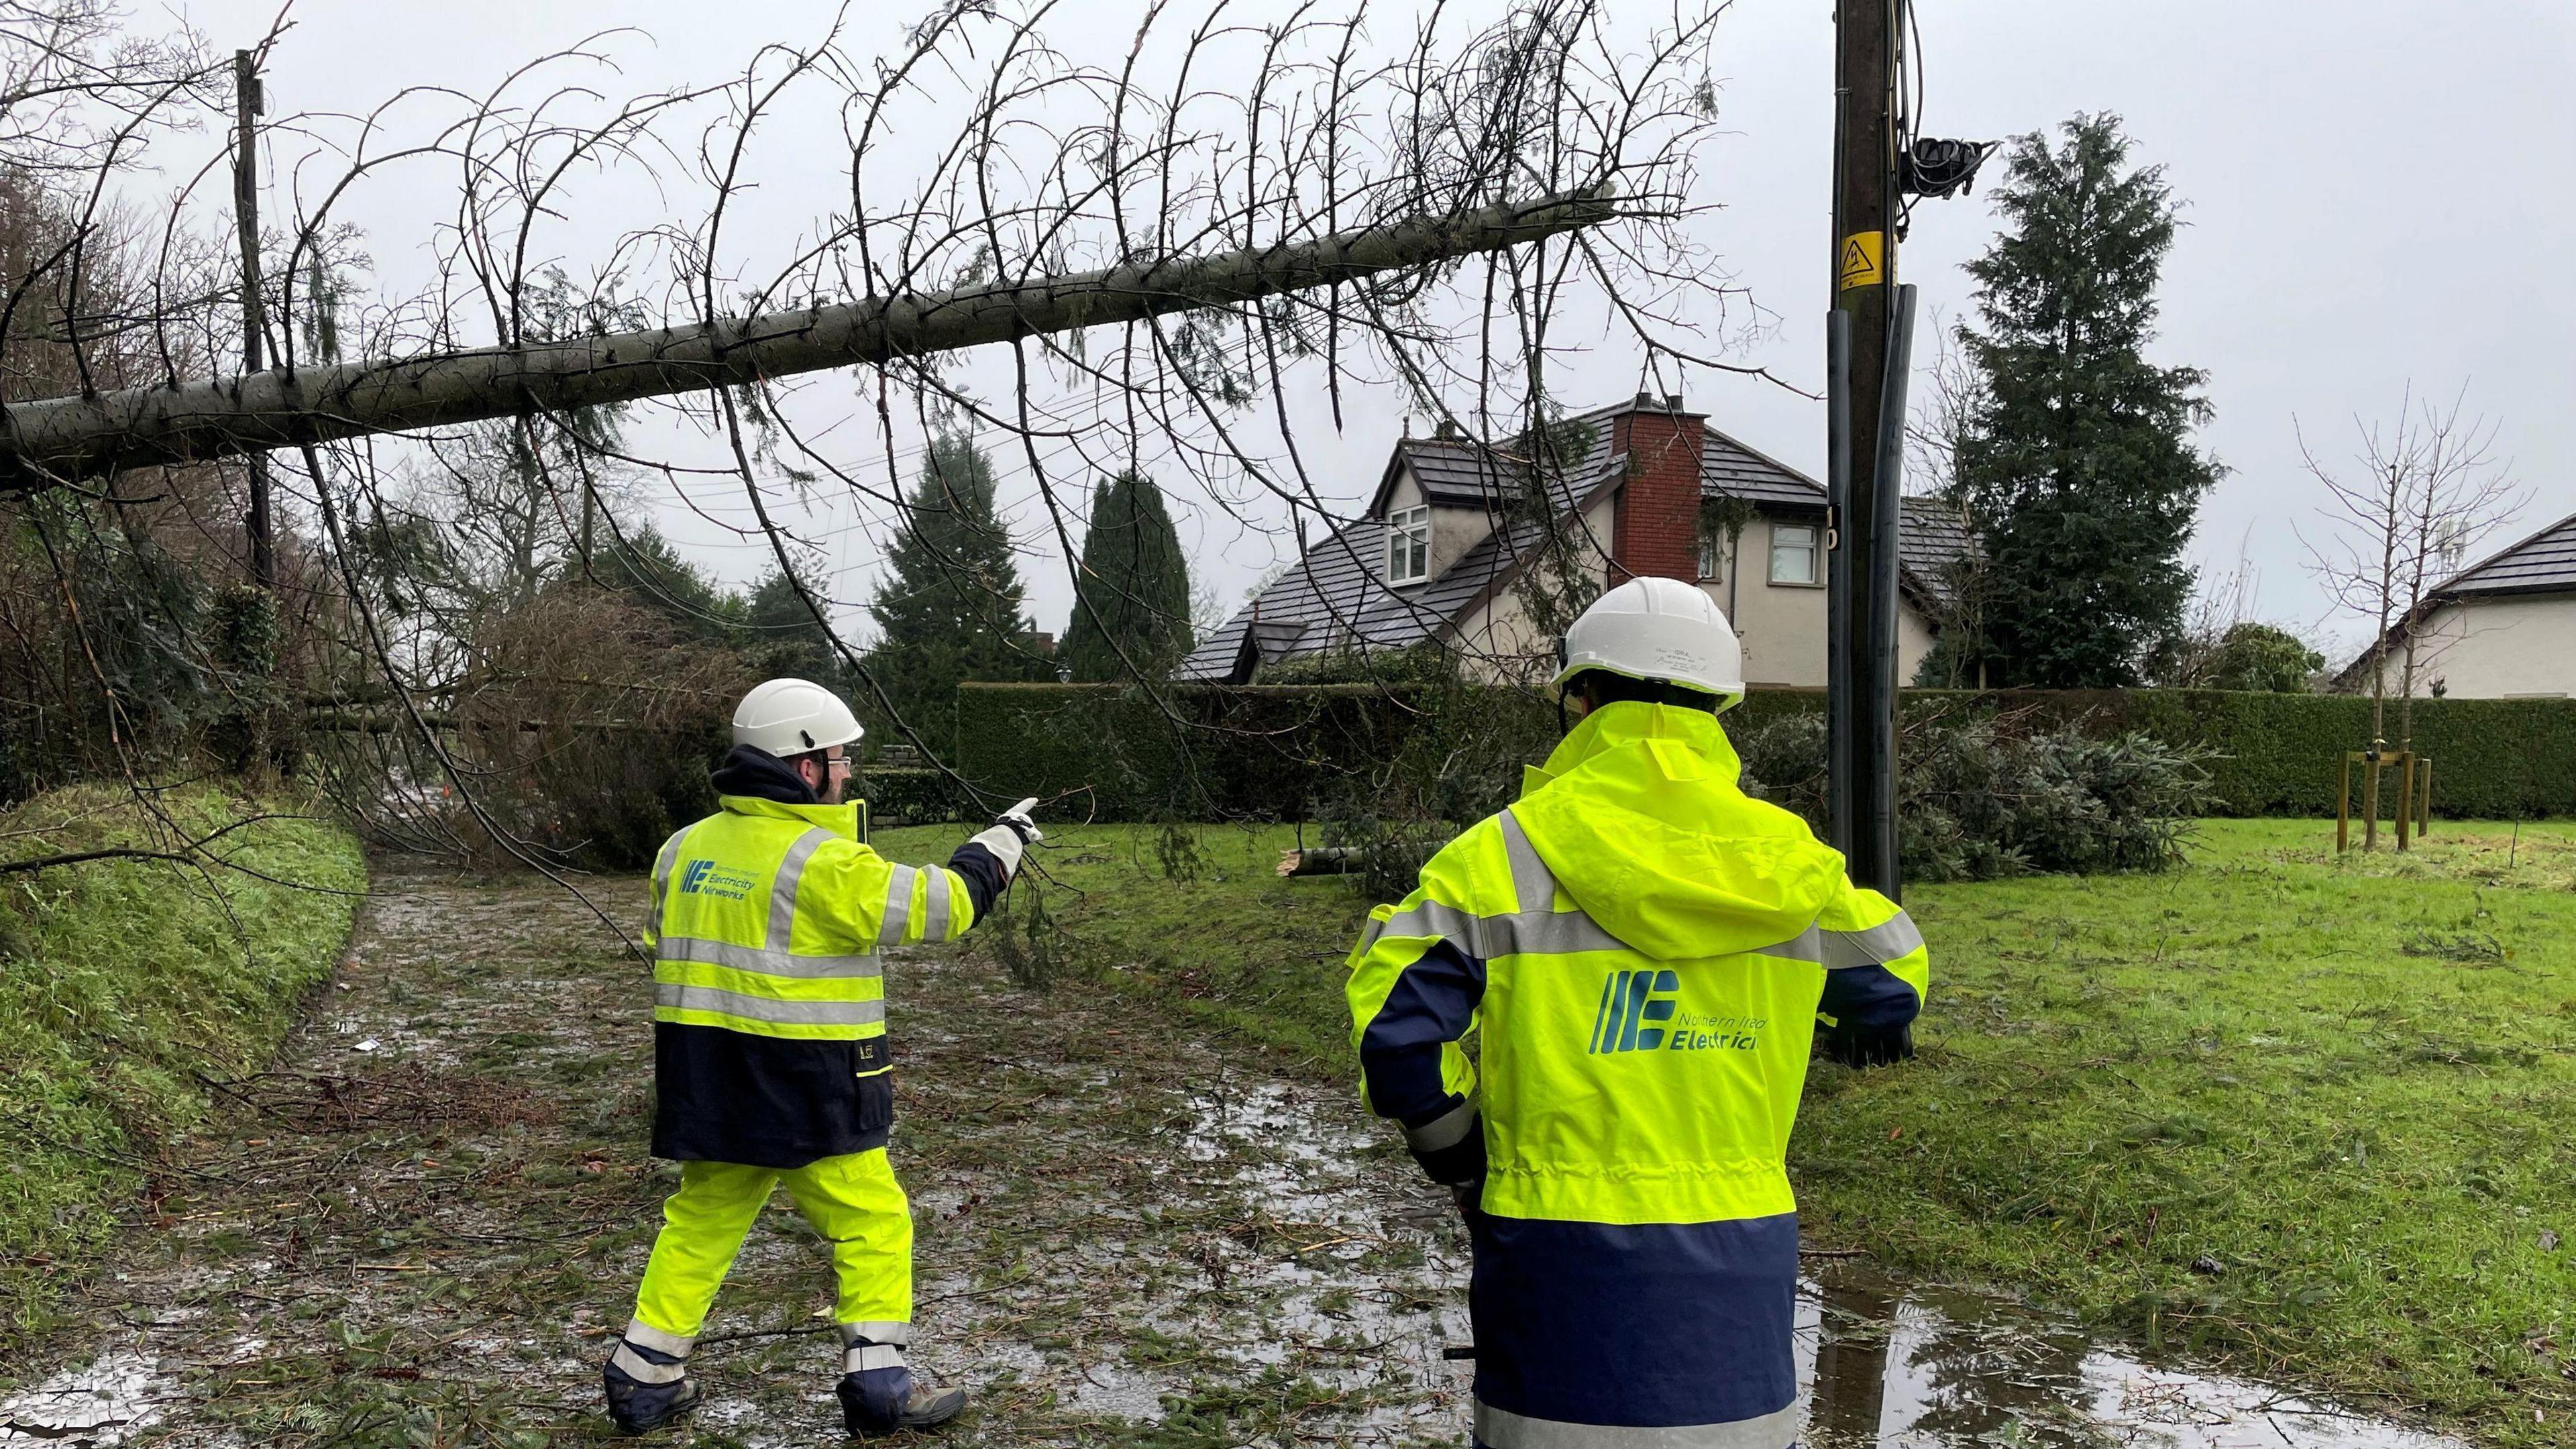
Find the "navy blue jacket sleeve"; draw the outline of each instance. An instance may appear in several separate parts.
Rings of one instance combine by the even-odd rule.
[[[1002,897],[1008,886],[1008,875],[999,859],[983,845],[970,840],[953,854],[947,866],[964,881],[973,912],[972,919],[979,924],[985,919],[993,903]]]
[[[1370,1102],[1379,1115],[1396,1119],[1405,1127],[1409,1148],[1431,1177],[1443,1182],[1467,1182],[1483,1175],[1483,1139],[1466,1099],[1444,1088],[1441,1052],[1467,1032],[1485,989],[1485,963],[1441,939],[1405,968],[1360,1037],[1359,1055]]]
[[[1880,964],[1873,963],[1828,970],[1818,1011],[1835,1019],[1839,1030],[1863,1032],[1889,1031],[1912,1022],[1920,1010],[1920,1000],[1913,987]]]

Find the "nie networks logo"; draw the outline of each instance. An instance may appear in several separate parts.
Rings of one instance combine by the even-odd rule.
[[[1667,1050],[1753,1050],[1766,1019],[1750,1017],[1712,1017],[1678,1012],[1679,975],[1671,969],[1612,972],[1606,976],[1593,1024],[1588,1054]]]
[[[680,885],[680,893],[716,896],[732,900],[743,900],[755,883],[754,878],[742,872],[720,868],[713,860],[700,859],[692,862],[683,874]]]

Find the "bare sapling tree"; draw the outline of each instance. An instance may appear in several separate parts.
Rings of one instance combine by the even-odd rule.
[[[225,137],[231,79],[197,36],[135,37],[101,0],[0,0],[0,182],[39,200],[2,283],[0,506],[14,535],[118,537],[172,505],[216,583],[245,577],[238,460],[274,448],[284,692],[308,725],[309,763],[381,835],[416,845],[490,848],[551,869],[581,859],[599,834],[505,781],[603,759],[691,758],[710,706],[784,630],[817,640],[881,729],[942,769],[947,731],[911,718],[879,682],[826,562],[853,546],[931,538],[907,482],[936,438],[972,437],[1004,471],[1013,547],[1073,569],[1094,479],[1151,468],[1202,535],[1278,541],[1313,524],[1334,539],[1356,520],[1313,458],[1356,387],[1387,391],[1481,439],[1547,439],[1558,370],[1605,338],[1673,389],[1683,368],[1719,368],[1731,290],[1688,224],[1705,207],[1693,158],[1713,123],[1709,9],[1630,16],[1596,0],[1530,0],[1490,23],[1299,6],[1262,19],[1142,2],[1119,16],[982,0],[941,4],[883,55],[857,49],[849,11],[802,39],[760,45],[732,75],[620,99],[607,90],[625,34],[530,59],[479,90],[416,87],[356,116],[304,111],[274,82],[255,142],[266,155],[260,250],[267,366],[244,376]],[[21,666],[120,719],[139,692],[105,667],[69,667],[99,643],[60,548],[7,558],[46,617],[14,614]],[[662,538],[675,518],[737,539],[806,618],[761,617]],[[447,216],[426,244],[389,249],[381,219],[429,195]],[[150,620],[173,637],[203,635],[181,597]],[[1126,660],[1135,682],[1165,700],[1157,662]],[[101,767],[67,746],[47,779]],[[601,787],[654,794],[620,769]]]
[[[2457,638],[2434,629],[2443,586],[2477,545],[2514,516],[2527,498],[2493,448],[2498,424],[2483,417],[2464,415],[2465,387],[2446,405],[2415,399],[2409,386],[2392,421],[2354,420],[2359,443],[2350,463],[2339,468],[2321,461],[2300,436],[2304,466],[2328,490],[2327,534],[2306,542],[2310,568],[2337,607],[2369,620],[2373,637],[2345,677],[2361,677],[2372,698],[2371,731],[2363,789],[2365,850],[2377,846],[2382,756],[2392,752],[2386,711],[2392,685],[2399,706],[2394,752],[2412,756],[2414,707],[2440,657]]]
[[[1905,436],[1909,513],[1920,508],[1943,508],[1957,516],[1962,533],[1968,533],[1964,511],[1958,503],[1960,449],[1988,401],[1986,377],[1970,364],[1955,330],[1936,311],[1927,330],[1936,342],[1935,355],[1919,375]],[[1972,545],[1941,563],[1920,601],[1933,628],[1935,642],[1918,667],[1916,685],[1949,688],[1986,687],[1986,608],[1992,590],[1984,552]]]

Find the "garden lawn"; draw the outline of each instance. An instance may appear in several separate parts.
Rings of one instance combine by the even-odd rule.
[[[2576,827],[2442,822],[2412,855],[2334,856],[2331,822],[2207,821],[2184,869],[2168,874],[1922,886],[1907,898],[1933,949],[1933,988],[1911,1065],[1862,1075],[1821,1063],[1812,1074],[1791,1160],[1810,1243],[1863,1250],[1896,1269],[1999,1285],[2251,1376],[2294,1380],[2370,1406],[2423,1410],[2503,1446],[2576,1443]],[[1275,878],[1286,828],[1137,826],[1056,830],[1039,854],[1047,879],[1011,907],[1018,970],[1055,972],[1073,989],[1119,989],[1145,1008],[1282,1054],[1309,1071],[1351,1079],[1341,963],[1369,903],[1340,880]],[[888,831],[882,844],[900,858],[941,859],[954,830]]]
[[[0,1347],[41,1323],[64,1289],[106,1247],[122,1209],[136,1204],[168,1140],[204,1114],[203,1077],[231,1078],[265,1062],[297,1018],[301,993],[323,978],[344,946],[366,874],[357,842],[345,829],[278,800],[253,801],[202,785],[163,793],[160,807],[194,837],[239,824],[208,849],[241,869],[199,869],[159,860],[105,859],[0,875]],[[80,787],[43,795],[0,816],[0,862],[113,847],[166,848],[122,789]]]

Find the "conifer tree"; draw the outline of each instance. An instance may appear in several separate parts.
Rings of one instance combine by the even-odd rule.
[[[1028,650],[1031,626],[1023,613],[1024,586],[1016,568],[1011,541],[995,510],[995,477],[989,462],[968,436],[944,433],[933,440],[904,511],[904,525],[888,554],[889,571],[869,609],[882,637],[867,657],[870,672],[906,717],[951,703],[957,683],[969,679],[1028,679],[1045,674],[1047,665]]]
[[[853,693],[831,639],[786,571],[774,569],[755,586],[744,603],[748,652],[765,675],[805,678],[829,686],[846,697]]]
[[[1977,284],[1978,324],[1959,329],[1972,384],[1958,416],[1950,491],[1966,512],[1984,551],[1987,591],[1978,639],[1964,643],[1992,685],[2095,687],[2134,684],[2147,654],[2179,632],[2195,575],[2182,558],[2200,498],[2221,471],[2191,443],[2191,429],[2208,418],[2201,369],[2155,366],[2143,354],[2154,333],[2160,266],[2175,237],[2177,204],[2159,166],[2132,167],[2118,116],[2080,114],[2061,126],[2061,145],[2038,133],[2017,139],[1997,201],[2006,221],[2002,236],[1967,269]]]
[[[1130,677],[1131,670],[1156,679],[1168,673],[1192,648],[1189,575],[1178,536],[1159,488],[1143,473],[1130,469],[1098,484],[1076,581],[1076,601],[1065,635],[1062,657],[1075,680],[1108,681]]]

